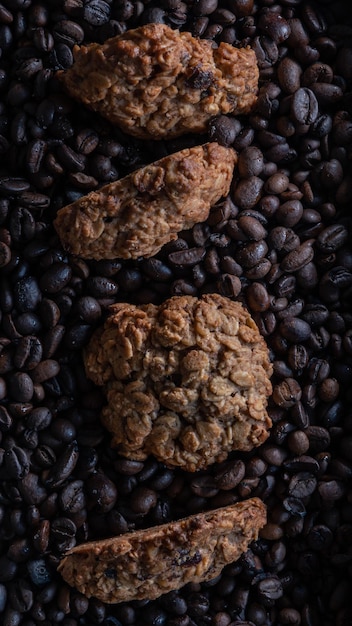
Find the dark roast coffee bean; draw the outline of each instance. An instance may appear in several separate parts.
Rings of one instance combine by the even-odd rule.
[[[280,331],[283,337],[294,343],[300,343],[306,341],[310,337],[311,333],[311,329],[308,323],[303,320],[299,318],[287,318],[282,321],[280,325]]]
[[[73,521],[68,518],[64,517],[58,517],[54,519],[51,525],[51,532],[52,540],[57,549],[61,551],[65,551],[69,549],[75,545],[75,539],[76,527]]]
[[[267,607],[273,606],[278,599],[282,597],[283,593],[283,589],[280,580],[276,576],[264,578],[260,581],[257,586],[257,593],[258,597],[263,604]]]
[[[281,15],[269,9],[264,8],[261,12],[259,19],[258,24],[259,29],[263,31],[267,35],[273,39],[277,43],[281,43],[286,40],[289,36],[291,31],[289,24]]]
[[[264,239],[260,241],[247,244],[236,253],[236,261],[242,266],[246,268],[250,268],[256,265],[267,254],[268,250],[267,244],[266,244]]]
[[[254,207],[259,200],[261,196],[263,185],[263,181],[259,177],[255,176],[251,176],[244,180],[240,180],[235,190],[234,197],[235,204],[236,204],[242,209],[249,209]]]
[[[281,262],[280,266],[283,271],[290,272],[295,272],[301,269],[309,263],[313,259],[314,255],[314,250],[309,242],[303,244],[296,249],[287,254]]]
[[[83,490],[83,481],[77,480],[70,483],[60,492],[59,501],[62,510],[71,513],[77,513],[83,509],[85,504],[85,498]]]
[[[51,294],[55,294],[65,287],[69,282],[72,275],[72,271],[69,265],[65,263],[54,263],[42,276],[40,280],[40,286],[42,290],[46,293]]]
[[[30,311],[36,308],[41,299],[41,294],[37,280],[33,276],[29,276],[19,280],[14,287],[14,302],[17,309],[21,312],[25,312]]]
[[[262,312],[268,309],[270,305],[270,300],[269,295],[265,287],[260,283],[253,282],[248,288],[246,294],[248,304],[251,310],[256,311]]]
[[[315,96],[317,101],[324,106],[334,104],[343,98],[343,91],[338,85],[321,82],[315,82],[310,85],[310,89]]]
[[[344,244],[347,241],[348,235],[347,229],[343,225],[335,224],[325,228],[318,236],[316,242],[317,247],[321,250],[325,252],[329,252],[335,251],[344,245]]]
[[[36,367],[39,363],[42,357],[43,352],[42,345],[40,341],[37,337],[28,335],[27,337],[22,337],[18,342],[15,353],[14,358],[14,363],[16,367],[20,369],[31,370]]]
[[[23,479],[28,473],[30,468],[28,455],[25,451],[17,446],[14,447],[6,451],[4,459],[7,472],[9,477],[13,479]]]
[[[61,42],[71,46],[82,43],[84,36],[84,32],[82,28],[76,23],[72,21],[68,20],[61,20],[54,26],[53,33],[54,39]]]
[[[299,383],[295,379],[291,378],[286,378],[281,382],[274,386],[273,393],[273,399],[276,404],[281,407],[288,408],[292,407],[300,400],[302,393]]]
[[[293,96],[291,106],[291,116],[294,121],[300,124],[312,124],[317,119],[319,110],[318,102],[316,97],[312,90],[308,88],[299,88]]]
[[[281,87],[285,93],[292,94],[296,92],[300,87],[300,82],[302,71],[301,66],[295,61],[289,57],[284,57],[280,62],[278,66],[278,77],[279,83]]]
[[[55,488],[63,483],[71,474],[77,462],[79,453],[77,444],[74,441],[67,446],[65,450],[55,463],[51,468],[48,473],[47,477],[45,481],[46,485],[51,488]]]
[[[200,262],[204,257],[207,251],[203,248],[190,248],[190,249],[173,252],[168,255],[168,259],[172,265],[180,268],[187,267],[191,267]]]
[[[236,120],[223,115],[212,119],[209,124],[209,137],[211,141],[217,141],[220,145],[227,146],[231,146],[235,140],[237,134],[240,128],[236,123]]]
[[[105,513],[111,510],[114,506],[117,496],[117,490],[115,486],[109,478],[101,472],[95,472],[88,477],[88,478],[85,482],[85,492],[87,500],[87,505],[88,509],[92,509]]]
[[[238,169],[241,177],[248,178],[252,176],[259,176],[263,169],[264,165],[263,154],[258,148],[253,146],[249,146],[243,150],[239,156],[238,163]]]

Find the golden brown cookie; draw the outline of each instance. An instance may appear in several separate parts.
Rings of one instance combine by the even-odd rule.
[[[216,294],[208,294],[199,299],[191,296],[174,296],[158,307],[151,304],[139,306],[124,303],[113,305],[104,326],[93,335],[84,355],[87,376],[98,385],[104,386],[107,402],[101,416],[104,425],[113,435],[112,445],[117,447],[120,453],[129,458],[143,460],[150,454],[169,466],[177,466],[189,471],[201,469],[216,461],[223,461],[232,450],[250,450],[266,440],[271,422],[266,410],[267,398],[271,391],[270,377],[272,370],[267,347],[248,311],[243,308],[241,304]]]
[[[178,589],[190,582],[200,582],[210,580],[219,575],[224,566],[237,560],[252,541],[257,539],[259,531],[266,523],[266,506],[257,497],[249,500],[219,509],[194,515],[184,519],[155,527],[128,533],[112,538],[85,543],[70,550],[61,562],[58,569],[65,581],[88,597],[93,596],[106,603],[117,603],[126,601],[147,599],[152,600],[172,590]]]
[[[55,227],[65,249],[71,253],[89,259],[134,258],[154,256],[168,241],[176,239],[177,233],[207,219],[211,206],[229,191],[237,156],[232,149],[223,147],[216,143],[209,143],[204,145],[182,150],[135,171],[124,178],[104,186],[97,191],[92,192],[60,210],[54,222]]]
[[[180,32],[162,24],[148,24],[110,39],[103,44],[91,43],[74,49],[74,62],[72,67],[58,74],[68,93],[77,100],[100,114],[114,124],[120,126],[126,133],[142,138],[160,139],[176,137],[187,132],[202,133],[206,131],[209,118],[219,114],[247,114],[255,103],[258,86],[258,70],[255,53],[249,48],[238,49],[222,41],[217,49],[210,40],[194,38],[189,32]]]

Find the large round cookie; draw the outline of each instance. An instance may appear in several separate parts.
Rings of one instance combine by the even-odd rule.
[[[208,294],[199,299],[189,296],[174,296],[158,307],[150,304],[139,307],[125,303],[113,305],[105,325],[94,334],[85,353],[85,365],[88,376],[97,384],[105,387],[107,404],[102,413],[102,421],[113,436],[112,444],[124,455],[130,458],[144,460],[150,453],[169,466],[178,466],[189,471],[194,471],[225,459],[232,450],[249,450],[266,440],[271,423],[266,411],[267,398],[271,391],[270,377],[272,370],[266,345],[248,311],[239,303],[216,294]]]

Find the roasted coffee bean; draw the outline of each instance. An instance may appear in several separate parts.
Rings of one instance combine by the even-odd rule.
[[[82,43],[84,36],[84,30],[76,23],[72,21],[68,20],[62,20],[57,23],[53,29],[53,36],[55,40],[60,42],[65,43],[70,46]]]
[[[42,345],[39,339],[35,336],[29,335],[20,339],[17,344],[14,356],[14,364],[18,369],[31,370],[37,366],[41,360],[43,352]]]
[[[282,226],[277,226],[270,232],[269,237],[269,241],[270,245],[278,251],[283,252],[289,252],[299,247],[300,243],[299,237],[296,234],[291,228],[287,228]]]
[[[14,303],[19,312],[25,312],[30,311],[36,308],[41,299],[41,294],[37,279],[31,276],[29,276],[20,279],[15,285],[14,288]]]
[[[58,517],[52,522],[50,531],[52,543],[54,544],[55,548],[61,551],[65,551],[71,548],[75,545],[75,539],[76,527],[73,521],[68,518],[64,517]]]
[[[23,479],[28,473],[30,468],[28,455],[27,455],[26,451],[22,449],[17,446],[14,446],[5,452],[4,458],[6,469],[10,478],[15,479]]]
[[[253,48],[255,51],[258,61],[258,65],[260,70],[264,71],[270,69],[277,61],[279,56],[279,52],[278,47],[275,41],[271,38],[264,35],[262,35],[255,38],[253,42]]]
[[[274,576],[270,577],[264,578],[257,584],[257,590],[258,599],[263,602],[264,606],[269,607],[274,605],[276,600],[282,597],[283,593],[283,589],[279,578]]]
[[[117,294],[118,290],[118,284],[114,280],[100,276],[93,277],[89,277],[87,280],[87,288],[90,294],[91,295],[96,298],[108,298],[113,296]]]
[[[71,474],[77,462],[78,458],[78,447],[76,443],[72,442],[67,446],[65,450],[52,466],[49,471],[45,481],[46,485],[52,488],[55,488],[63,483]]]
[[[243,150],[239,156],[238,163],[238,169],[241,177],[248,178],[254,176],[258,176],[262,173],[264,165],[264,161],[262,152],[258,148],[254,146],[249,146]]]
[[[320,481],[318,485],[318,490],[319,494],[323,500],[326,500],[330,502],[334,502],[341,499],[345,492],[345,488],[343,483],[339,481],[335,480],[327,480],[325,481]]]
[[[290,112],[292,118],[296,123],[303,124],[310,124],[314,123],[318,116],[319,108],[318,101],[312,89],[305,87],[301,87],[294,94],[292,100]]]
[[[240,180],[236,187],[234,194],[234,202],[242,209],[249,209],[254,207],[259,200],[261,196],[263,185],[263,181],[258,177],[253,175],[244,180]]]
[[[62,290],[69,282],[72,276],[72,271],[69,265],[65,263],[54,263],[42,276],[39,283],[42,290],[46,293],[51,294],[55,294]]]
[[[308,323],[303,320],[299,318],[291,317],[293,318],[287,318],[282,321],[279,328],[281,333],[283,337],[293,343],[300,343],[306,341],[310,337],[311,333],[311,328]]]
[[[171,269],[165,264],[161,261],[157,259],[148,259],[142,263],[142,268],[147,276],[156,281],[161,281],[163,282],[169,280],[173,276]]]
[[[273,399],[276,404],[281,407],[288,408],[292,407],[300,400],[302,393],[301,388],[299,384],[295,379],[291,378],[287,378],[273,387]]]
[[[191,267],[202,261],[207,251],[203,248],[189,248],[191,249],[176,251],[178,252],[172,252],[168,255],[168,259],[171,264],[176,267],[181,268],[187,267]]]
[[[250,268],[254,266],[264,258],[268,251],[268,248],[265,240],[259,240],[261,241],[246,244],[242,248],[238,250],[235,256],[236,260],[239,264],[245,268]]]
[[[9,383],[9,393],[12,398],[17,401],[26,403],[31,401],[34,391],[33,382],[30,376],[24,372],[17,372],[10,376]]]
[[[278,66],[278,78],[280,86],[285,93],[292,94],[296,92],[300,87],[301,80],[302,70],[301,66],[294,60],[289,57],[284,57],[280,62]],[[308,82],[306,86],[309,84]]]
[[[316,242],[317,247],[324,252],[333,252],[337,250],[342,247],[347,240],[348,236],[347,229],[342,225],[334,224],[324,229],[318,236]]]
[[[281,262],[280,266],[283,271],[290,272],[295,272],[301,269],[309,263],[313,259],[314,255],[314,250],[308,241],[286,255]]]
[[[266,311],[270,306],[270,300],[269,295],[265,287],[260,283],[253,282],[248,288],[246,294],[247,300],[249,307],[252,311],[256,311],[261,312]]]
[[[240,129],[240,126],[235,119],[222,115],[211,120],[209,124],[209,137],[211,141],[216,141],[220,144],[224,146],[231,146],[235,140],[236,136]]]
[[[320,426],[316,426],[312,425],[307,428],[305,432],[308,437],[310,445],[310,450],[315,453],[324,451],[329,447],[330,441],[330,436],[328,430]]]
[[[276,172],[269,177],[265,183],[264,187],[265,191],[271,194],[282,194],[288,187],[289,183],[289,179],[285,173],[281,172]]]
[[[302,203],[298,200],[288,200],[279,206],[279,207],[275,214],[275,218],[279,224],[287,228],[291,228],[295,226],[299,222],[302,217],[303,213],[303,208]]]
[[[70,483],[60,492],[59,501],[62,510],[69,513],[77,513],[83,509],[85,505],[85,498],[83,488],[84,483],[80,480],[77,480]]]
[[[102,513],[107,513],[113,508],[117,497],[117,490],[115,486],[109,478],[101,472],[98,471],[91,474],[85,482],[85,492],[87,500],[87,507],[98,511]]]
[[[334,104],[343,98],[343,90],[337,85],[324,82],[315,82],[310,85],[310,89],[315,96],[318,103],[324,106]]]

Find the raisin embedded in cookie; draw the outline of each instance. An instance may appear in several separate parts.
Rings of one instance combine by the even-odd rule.
[[[194,515],[184,519],[155,527],[128,533],[112,538],[85,543],[70,550],[60,563],[58,570],[66,581],[88,597],[93,596],[108,604],[134,600],[152,600],[172,590],[178,589],[190,582],[200,582],[210,580],[218,576],[226,564],[236,561],[247,548],[250,543],[258,538],[259,531],[266,522],[266,508],[263,502],[256,498],[219,509]]]
[[[60,210],[57,215],[54,224],[63,246],[69,252],[87,259],[110,259],[114,258],[133,259],[153,256],[168,242],[177,238],[179,232],[207,219],[211,206],[229,192],[234,168],[237,162],[237,154],[230,148],[223,147],[213,142],[180,151],[135,171],[124,178],[104,186],[97,191],[92,192]]]
[[[196,38],[187,32],[180,32],[162,24],[148,24],[110,39],[102,44],[92,43],[86,46],[74,47],[74,66],[58,74],[68,93],[80,102],[97,112],[127,133],[136,137],[152,139],[173,138],[188,132],[204,133],[211,117],[220,114],[248,114],[256,101],[259,75],[255,53],[249,48],[235,48],[229,44],[221,42],[218,48],[213,48],[213,42]]]
[[[266,410],[267,398],[271,392],[270,378],[272,369],[266,344],[248,311],[239,303],[216,294],[207,294],[200,298],[185,296],[173,296],[158,307],[151,304],[138,306],[124,303],[113,305],[104,326],[95,332],[84,354],[87,375],[95,383],[104,387],[107,403],[102,412],[102,422],[113,435],[112,443],[123,456],[143,461],[150,453],[170,467],[180,467],[188,471],[195,471],[206,467],[211,463],[223,461],[232,450],[248,451],[266,441],[271,422]]]

